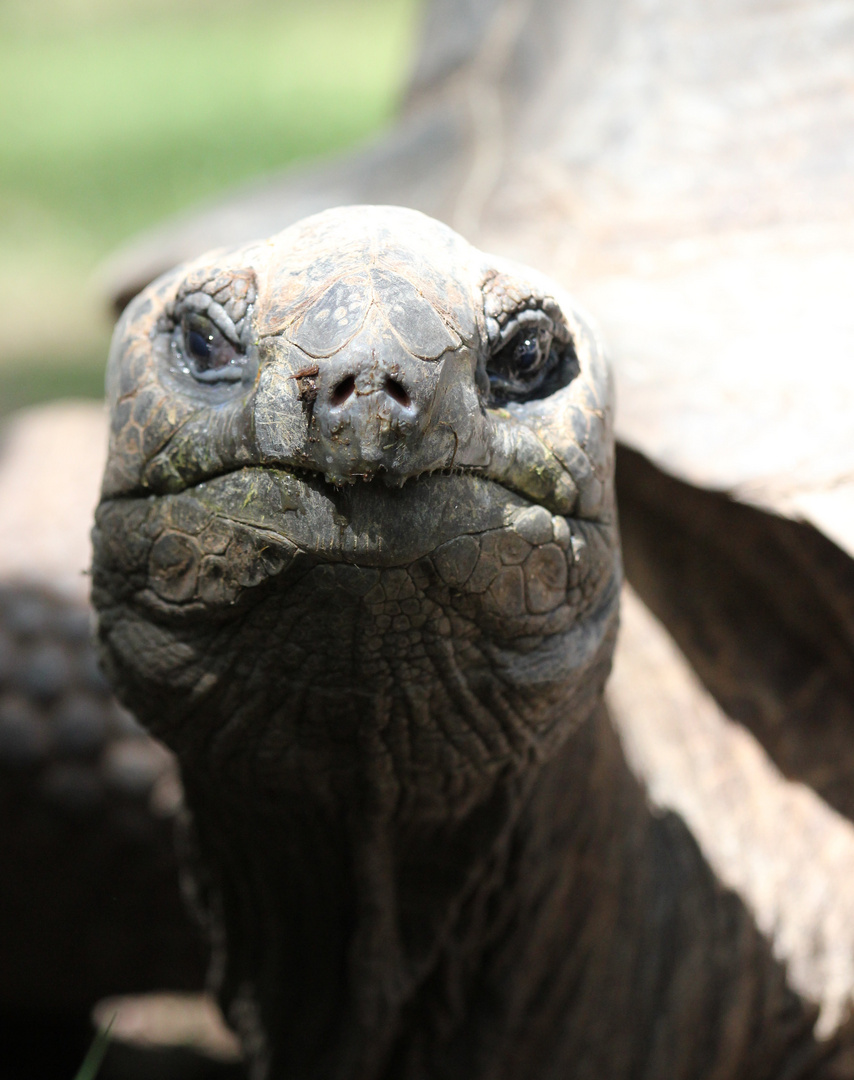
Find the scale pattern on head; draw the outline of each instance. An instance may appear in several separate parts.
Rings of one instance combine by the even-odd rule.
[[[116,331],[108,375],[112,438],[95,533],[95,589],[105,661],[127,703],[174,748],[208,745],[209,729],[230,725],[241,739],[218,738],[218,753],[272,785],[351,773],[374,738],[412,790],[435,787],[438,772],[467,791],[477,775],[520,762],[564,736],[555,711],[579,718],[597,697],[607,670],[614,631],[619,563],[613,505],[610,382],[598,341],[556,285],[523,267],[483,255],[450,230],[413,210],[356,206],[330,211],[299,223],[268,241],[202,259],[157,281],[131,305]],[[253,753],[241,747],[251,712],[264,718]]]

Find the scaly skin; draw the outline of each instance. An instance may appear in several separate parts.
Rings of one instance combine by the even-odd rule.
[[[620,562],[614,510],[610,387],[599,344],[558,287],[526,269],[482,255],[443,226],[410,211],[360,207],[320,214],[263,243],[203,259],[156,282],[129,309],[117,331],[107,379],[113,420],[110,453],[94,535],[94,588],[104,664],[123,701],[179,755],[194,830],[198,895],[215,948],[211,975],[258,1078],[711,1078],[823,1076],[811,1009],[799,1000],[738,899],[719,888],[685,829],[673,818],[652,817],[600,704],[616,632]],[[491,406],[503,347],[530,318],[548,320],[557,368],[539,398]],[[187,327],[200,311],[220,328],[235,381],[219,383],[193,373]]]

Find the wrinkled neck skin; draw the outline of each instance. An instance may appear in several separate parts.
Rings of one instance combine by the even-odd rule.
[[[591,759],[588,750],[566,753],[566,738],[573,727],[584,748],[597,725],[589,715],[607,672],[614,621],[593,664],[592,685],[580,701],[573,686],[549,687],[532,710],[535,688],[521,709],[513,687],[470,683],[450,657],[426,642],[433,672],[416,681],[401,657],[393,672],[377,674],[352,638],[354,685],[329,685],[309,669],[285,705],[300,725],[338,732],[349,761],[342,771],[330,762],[297,769],[284,787],[256,774],[254,781],[229,783],[227,762],[240,749],[223,747],[223,770],[185,766],[188,799],[196,810],[196,838],[226,935],[223,995],[248,1044],[260,1049],[259,1077],[524,1076],[505,1059],[518,1053],[531,997],[540,978],[552,978],[553,949],[566,953],[568,927],[555,914],[531,921],[531,909],[558,901],[548,854],[559,842],[558,833],[586,827],[580,817]],[[416,747],[418,715],[437,717],[447,731],[460,732],[459,745],[450,750],[428,734],[423,748]],[[554,729],[540,748],[513,731],[524,712]],[[419,792],[407,773],[406,755],[424,777]],[[536,1036],[537,1052],[547,1050],[556,1033]],[[505,730],[485,717],[505,715]],[[520,986],[520,966],[532,982]]]
[[[102,589],[100,627],[112,679],[141,720],[178,752],[193,823],[200,899],[219,945],[213,973],[228,1016],[241,1032],[259,1078],[499,1075],[506,1050],[496,1054],[494,1038],[511,1020],[521,1023],[526,1003],[502,958],[533,964],[530,975],[565,944],[566,925],[550,916],[526,944],[525,907],[549,899],[553,869],[539,864],[558,830],[573,829],[589,783],[590,754],[565,754],[576,738],[587,744],[610,663],[616,629],[618,576],[612,560],[613,526],[573,524],[576,549],[598,553],[596,571],[580,583],[585,617],[559,612],[550,637],[506,636],[507,622],[478,594],[453,587],[441,575],[453,576],[447,545],[405,567],[359,568],[298,552],[286,568],[270,535],[257,535],[273,573],[218,618],[175,610],[136,585],[132,562],[151,567],[153,544],[128,545],[124,522],[142,540],[163,532],[163,517],[188,529],[196,494],[162,501],[135,500],[102,506],[95,535],[97,589]],[[498,545],[506,558],[526,556],[520,532],[541,534],[534,551],[560,551],[550,534],[562,519],[524,510],[520,525],[463,539],[481,553],[468,582],[475,589]],[[404,491],[381,496],[401,503],[413,496]],[[441,476],[431,485],[439,491],[454,480]],[[157,657],[140,671],[139,656]]]
[[[512,683],[513,657],[532,643],[493,640],[455,605],[451,592],[424,560],[411,569],[366,573],[315,564],[301,570],[298,559],[286,587],[274,579],[226,622],[210,628],[192,620],[142,631],[131,608],[101,615],[120,665],[122,651],[165,646],[162,689],[137,683],[131,665],[112,668],[127,701],[180,754],[195,843],[198,893],[215,945],[212,976],[228,1017],[241,1033],[255,1078],[533,1078],[583,1076],[673,1078],[775,1076],[795,1052],[810,1061],[812,1018],[786,986],[784,975],[737,899],[722,892],[678,819],[652,817],[600,702],[616,628],[614,582],[599,593],[595,643],[578,676],[537,684]],[[407,637],[385,630],[394,604],[412,613]]]

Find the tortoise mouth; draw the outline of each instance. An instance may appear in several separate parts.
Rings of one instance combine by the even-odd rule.
[[[277,461],[261,462],[227,468],[209,474],[182,489],[186,491],[202,488],[213,481],[249,470],[267,471],[289,477],[328,492],[331,497],[346,500],[347,495],[362,491],[372,491],[379,500],[386,494],[393,498],[393,493],[423,485],[427,481],[441,483],[442,478],[466,478],[490,483],[494,488],[502,490],[508,498],[524,500],[525,505],[542,505],[548,512],[571,519],[578,516],[572,512],[576,507],[576,493],[573,489],[570,503],[563,495],[555,496],[552,484],[546,490],[532,491],[532,480],[542,482],[545,470],[526,471],[508,468],[505,462],[488,465],[446,465],[429,468],[415,475],[403,475],[388,471],[382,464],[370,473],[356,473],[344,479],[331,478],[322,471],[309,466]]]
[[[344,477],[332,476],[309,460],[262,458],[252,461],[220,463],[214,467],[191,467],[186,470],[160,469],[153,460],[143,471],[140,483],[128,490],[103,492],[101,501],[105,503],[123,498],[175,495],[201,488],[217,480],[240,473],[247,469],[265,470],[297,479],[337,494],[364,488],[385,493],[404,490],[431,478],[465,477],[490,481],[507,492],[562,516],[597,520],[597,512],[584,512],[583,494],[570,471],[554,452],[531,431],[522,425],[508,430],[509,438],[495,440],[490,452],[479,462],[437,462],[411,474],[392,470],[380,463],[365,472],[353,472]],[[587,467],[581,473],[590,473]]]
[[[517,518],[539,506],[532,499],[472,470],[439,470],[412,479],[400,488],[375,481],[336,486],[312,470],[264,464],[246,466],[210,476],[174,494],[164,495],[155,500],[168,520],[187,510],[266,534],[272,542],[284,542],[328,562],[344,562],[367,566],[405,566],[436,550],[451,539],[510,527]],[[566,520],[540,507],[546,531],[565,532]]]

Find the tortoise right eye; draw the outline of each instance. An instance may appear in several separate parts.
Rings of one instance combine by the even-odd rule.
[[[210,319],[196,312],[191,312],[184,315],[181,322],[181,339],[183,358],[190,374],[200,381],[211,383],[220,382],[235,382],[241,379],[246,358],[233,343],[228,340]]]

